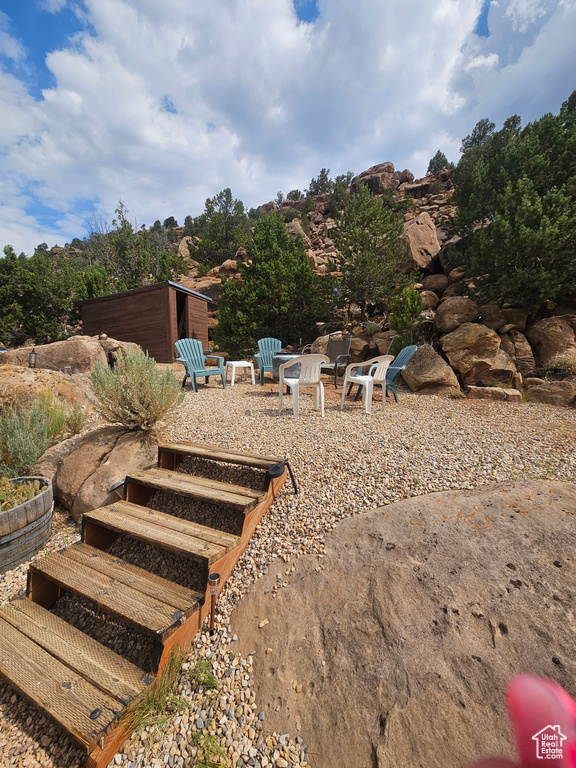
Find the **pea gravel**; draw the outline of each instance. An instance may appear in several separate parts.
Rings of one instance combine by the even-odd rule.
[[[294,494],[289,480],[261,524],[219,598],[214,639],[205,630],[198,637],[183,666],[178,693],[185,703],[161,728],[149,727],[134,735],[110,764],[130,768],[142,766],[191,766],[202,760],[202,748],[218,743],[230,766],[307,766],[306,733],[268,734],[263,709],[252,690],[252,657],[241,658],[235,651],[229,622],[231,611],[248,586],[273,567],[279,573],[277,592],[299,555],[310,552],[321,558],[326,535],[340,519],[412,496],[452,489],[468,489],[484,483],[528,479],[576,481],[576,410],[530,403],[502,403],[400,393],[400,404],[389,400],[383,413],[380,394],[376,392],[371,416],[366,416],[361,404],[347,400],[344,412],[339,410],[340,391],[326,382],[326,415],[323,420],[313,408],[313,396],[301,395],[300,421],[293,420],[290,397],[285,399],[283,413],[279,416],[277,386],[254,387],[244,382],[226,390],[212,381],[195,394],[188,390],[176,422],[165,429],[164,437],[171,440],[190,440],[288,458],[297,478],[300,493]],[[71,768],[82,764],[81,753],[9,688],[0,688],[0,766]],[[25,584],[26,564],[0,578],[0,600],[19,594]],[[59,520],[48,548],[57,549],[78,537],[73,525]],[[217,683],[213,690],[198,681],[198,661],[207,662]],[[172,502],[157,495],[150,505],[167,511]],[[246,477],[246,483],[257,488],[259,477]],[[194,511],[181,509],[176,513],[186,516]],[[128,544],[118,542],[119,552]]]

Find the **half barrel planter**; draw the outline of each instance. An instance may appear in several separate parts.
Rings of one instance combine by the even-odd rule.
[[[28,560],[43,547],[50,537],[53,511],[53,490],[51,481],[47,478],[38,476],[16,478],[11,482],[18,483],[38,481],[44,489],[33,498],[13,508],[0,512],[0,575],[22,563]]]

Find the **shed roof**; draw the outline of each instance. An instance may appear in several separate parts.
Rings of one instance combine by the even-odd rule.
[[[164,281],[166,282],[143,286],[141,287],[90,299],[84,300],[79,303],[82,305],[96,303],[138,293],[143,293],[163,287],[168,286],[211,303],[216,303],[213,299],[198,292],[192,290],[172,281]]]

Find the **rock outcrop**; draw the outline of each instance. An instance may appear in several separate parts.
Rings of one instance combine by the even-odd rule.
[[[566,617],[576,589],[576,571],[574,567],[576,486],[566,482],[526,482],[487,485],[472,490],[435,493],[403,501],[342,521],[326,538],[326,551],[322,559],[307,554],[296,560],[290,573],[280,561],[272,561],[268,575],[253,583],[232,616],[232,629],[238,636],[238,649],[244,656],[253,653],[257,699],[265,713],[265,733],[298,733],[306,743],[317,768],[339,768],[343,766],[466,766],[487,755],[515,756],[505,705],[505,687],[518,671],[552,678],[571,691],[574,681],[573,627]]]
[[[109,350],[117,354],[121,349],[131,348],[135,349],[137,345],[112,339],[98,339],[98,337],[84,336],[72,336],[66,340],[43,345],[38,345],[34,347],[36,354],[36,368],[57,371],[65,369],[71,373],[83,373],[92,370],[97,361],[106,365],[108,361],[107,355]],[[10,363],[21,366],[28,366],[28,360],[32,347],[25,347],[8,351],[2,357],[2,363]]]
[[[0,405],[14,405],[24,409],[29,409],[41,392],[50,392],[54,398],[71,407],[77,401],[83,409],[89,408],[92,392],[88,374],[76,374],[70,375],[47,369],[33,369],[16,365],[0,365]]]

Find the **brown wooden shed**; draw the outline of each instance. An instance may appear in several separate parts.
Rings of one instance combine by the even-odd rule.
[[[160,363],[172,363],[176,358],[175,341],[182,338],[194,338],[201,341],[204,351],[208,352],[208,304],[214,302],[210,298],[170,281],[87,300],[81,302],[84,333],[90,335],[105,333],[110,337],[118,340],[137,343]]]

